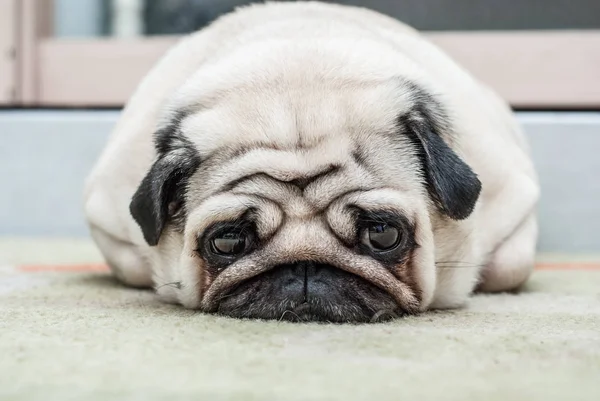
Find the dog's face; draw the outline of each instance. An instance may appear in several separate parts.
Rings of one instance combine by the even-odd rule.
[[[158,156],[133,197],[130,209],[149,244],[156,247],[155,275],[159,292],[189,307],[236,317],[344,322],[374,321],[420,310],[429,301],[435,273],[431,213],[450,219],[464,219],[472,212],[481,187],[474,173],[451,149],[452,128],[440,100],[417,84],[402,78],[368,80],[360,77],[333,79],[282,76],[248,79],[199,94],[190,88],[155,137]]]

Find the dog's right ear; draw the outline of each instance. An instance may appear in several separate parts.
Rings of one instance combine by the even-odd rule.
[[[399,123],[403,131],[414,145],[421,164],[428,191],[432,200],[440,212],[454,220],[462,220],[468,218],[474,209],[481,193],[482,184],[474,170],[464,161],[460,157],[443,138],[452,136],[451,123],[442,106],[434,97],[419,86],[406,80],[402,80],[402,85],[412,95],[413,108],[399,117]]]
[[[466,219],[472,212],[479,197],[482,185],[476,174],[444,141],[440,135],[429,128],[422,126],[413,128],[408,134],[412,142],[420,149],[419,156],[425,175],[429,192],[432,198],[440,211],[449,217],[456,220]]]
[[[152,165],[133,196],[129,207],[131,215],[141,228],[144,238],[151,247],[158,244],[161,235],[170,217],[184,205],[186,188],[189,177],[195,172],[199,164],[199,158],[194,152],[190,153],[184,149],[176,149],[159,156]]]
[[[147,243],[152,246],[157,245],[160,236],[168,219],[169,205],[175,198],[175,192],[181,178],[177,171],[177,167],[172,163],[166,162],[164,158],[160,158],[154,162],[149,171],[141,182],[130,203],[130,212],[134,219],[140,227]]]

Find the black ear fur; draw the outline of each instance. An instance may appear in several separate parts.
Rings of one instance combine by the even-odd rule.
[[[451,123],[441,103],[430,93],[420,86],[408,80],[399,78],[400,86],[405,93],[409,93],[413,103],[412,110],[401,116],[398,121],[402,131],[406,134],[417,150],[430,196],[440,212],[455,220],[466,219],[472,213],[480,194],[482,185],[476,174],[452,149],[444,140],[440,133],[448,137],[452,135]]]
[[[186,189],[189,177],[194,173],[200,164],[200,157],[192,144],[180,134],[177,128],[177,123],[155,133],[155,145],[158,156],[139,186],[132,198],[129,207],[131,215],[141,228],[144,238],[149,245],[154,246],[158,244],[161,234],[169,220],[176,211],[185,208],[184,201]],[[178,117],[176,123],[182,119]]]
[[[163,158],[159,158],[151,167],[149,171],[141,182],[130,203],[130,213],[141,228],[145,239],[148,244],[152,246],[156,245],[165,226],[169,216],[169,204],[176,201],[177,193],[177,187],[181,184],[182,174],[176,163],[168,162]]]
[[[409,136],[415,145],[420,149],[419,154],[427,182],[430,195],[440,211],[452,219],[459,220],[467,218],[473,211],[481,190],[481,182],[473,171],[444,141],[441,137],[430,128],[422,127],[413,127],[410,131]]]

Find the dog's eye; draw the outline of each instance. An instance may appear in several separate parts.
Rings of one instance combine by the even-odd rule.
[[[249,241],[248,236],[245,232],[237,231],[229,231],[217,234],[211,241],[211,247],[213,252],[220,255],[229,256],[234,256],[242,254],[246,249]]]
[[[392,226],[385,224],[372,224],[366,228],[362,237],[363,243],[376,251],[387,251],[396,247],[400,242],[401,236],[399,230]]]

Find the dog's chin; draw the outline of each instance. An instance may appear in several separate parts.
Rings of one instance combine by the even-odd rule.
[[[362,278],[332,266],[310,262],[297,262],[278,266],[264,273],[242,282],[219,297],[217,313],[231,317],[244,318],[285,320],[297,322],[317,321],[322,322],[347,323],[380,322],[401,316],[403,312],[391,295]]]

